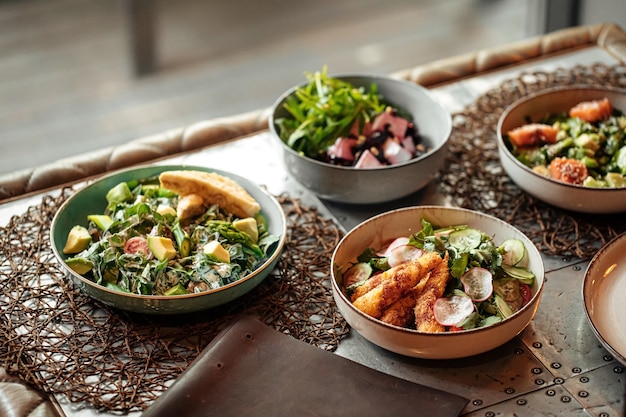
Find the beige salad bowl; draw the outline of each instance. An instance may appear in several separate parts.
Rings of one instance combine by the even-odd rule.
[[[464,209],[439,206],[420,206],[399,209],[380,214],[369,219],[360,224],[346,234],[333,253],[331,262],[332,286],[334,299],[340,312],[352,328],[367,340],[387,350],[406,356],[429,359],[449,359],[467,357],[489,351],[507,342],[523,331],[533,318],[539,306],[544,286],[544,268],[542,258],[536,247],[524,234],[514,227],[494,217],[477,212]],[[527,266],[536,276],[532,289],[533,295],[529,302],[513,315],[502,321],[493,325],[476,329],[442,333],[428,333],[390,325],[365,314],[354,306],[342,290],[342,268],[354,261],[367,247],[380,248],[384,242],[397,237],[408,236],[422,229],[421,222],[422,217],[439,226],[466,225],[482,231],[493,238],[496,244],[510,238],[520,239],[525,245],[527,252]]]

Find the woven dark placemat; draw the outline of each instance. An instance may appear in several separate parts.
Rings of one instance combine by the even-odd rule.
[[[496,129],[499,118],[507,107],[519,98],[549,87],[575,85],[626,87],[626,66],[609,66],[599,63],[588,66],[578,66],[568,69],[558,69],[552,72],[535,71],[522,73],[516,78],[507,80],[497,87],[487,92],[462,111],[453,115],[453,130],[450,140],[450,153],[438,177],[440,192],[448,197],[453,205],[483,212],[509,222],[530,237],[541,252],[550,255],[585,259],[593,256],[599,248],[618,235],[626,230],[624,215],[593,215],[576,213],[550,206],[530,196],[513,183],[502,168],[498,155]]]
[[[288,218],[288,242],[275,272],[249,294],[221,308],[197,314],[168,317],[137,315],[109,308],[76,291],[54,258],[48,238],[51,221],[58,207],[73,191],[65,188],[59,196],[45,196],[41,203],[14,217],[0,231],[0,306],[3,321],[0,327],[0,367],[47,393],[64,395],[77,406],[88,404],[97,410],[119,413],[143,410],[162,394],[225,325],[241,313],[255,315],[273,328],[326,350],[333,351],[348,332],[348,326],[335,309],[328,275],[331,253],[343,234],[334,222],[325,218],[313,207],[303,206],[299,200],[283,196],[278,197]],[[525,73],[484,94],[462,112],[454,114],[449,156],[437,179],[440,191],[455,205],[487,213],[509,222],[527,234],[545,254],[589,259],[605,243],[626,230],[622,215],[587,215],[569,212],[545,204],[524,193],[508,178],[499,162],[495,130],[499,116],[510,103],[523,96],[548,87],[576,84],[626,86],[625,67],[596,64],[546,72]]]
[[[3,322],[0,328],[0,367],[48,393],[65,395],[79,407],[89,404],[97,410],[121,413],[144,410],[181,374],[223,327],[240,314],[253,315],[277,330],[325,350],[334,351],[341,339],[347,335],[348,326],[336,310],[332,297],[329,274],[331,254],[343,233],[334,222],[323,217],[316,208],[304,206],[297,200],[284,196],[278,197],[288,221],[288,234],[285,248],[274,273],[248,294],[222,307],[194,314],[164,317],[133,314],[110,308],[77,291],[66,277],[54,257],[49,240],[50,225],[57,208],[73,192],[67,188],[58,197],[46,196],[39,205],[31,207],[23,214],[12,218],[7,226],[0,228],[0,308]]]

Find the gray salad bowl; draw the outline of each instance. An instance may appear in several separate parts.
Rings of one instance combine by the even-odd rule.
[[[435,97],[426,88],[411,82],[382,75],[342,75],[332,77],[344,80],[357,87],[363,87],[367,92],[374,82],[382,98],[394,106],[405,110],[411,115],[424,143],[430,151],[420,156],[400,164],[373,168],[358,168],[335,165],[304,156],[290,148],[279,136],[276,120],[291,117],[284,105],[288,97],[294,94],[298,88],[307,84],[307,82],[292,88],[279,97],[274,104],[269,119],[269,128],[283,154],[285,166],[290,175],[301,184],[321,198],[330,201],[352,204],[372,204],[390,201],[404,197],[416,192],[426,186],[433,178],[443,164],[452,127],[451,115]]]
[[[251,181],[231,173],[205,167],[180,165],[162,165],[137,167],[115,172],[99,179],[76,192],[60,207],[52,222],[50,234],[52,249],[62,268],[70,278],[78,289],[93,298],[109,306],[136,313],[159,315],[190,313],[217,307],[232,301],[252,290],[266,278],[277,264],[286,239],[286,220],[282,208],[276,199],[260,187]],[[151,177],[170,170],[198,170],[218,173],[233,180],[244,188],[261,205],[261,212],[267,220],[270,234],[280,237],[273,251],[262,265],[252,273],[237,281],[217,289],[191,294],[164,296],[145,295],[126,293],[104,287],[77,273],[66,265],[63,250],[69,231],[75,224],[87,225],[87,215],[92,214],[103,213],[107,203],[105,197],[107,191],[122,181]]]

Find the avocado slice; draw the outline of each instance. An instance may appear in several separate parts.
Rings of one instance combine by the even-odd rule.
[[[234,220],[232,225],[238,230],[249,235],[252,240],[256,243],[258,242],[258,228],[256,220],[251,217],[246,218]]]
[[[607,183],[609,187],[615,188],[626,187],[626,181],[624,178],[624,176],[619,173],[610,172],[606,174],[605,178]]]
[[[94,215],[89,215],[87,216],[88,220],[92,221],[100,230],[105,231],[108,229],[113,222],[112,218],[110,216],[106,215],[92,214]]]
[[[230,256],[227,250],[217,241],[210,241],[204,246],[203,250],[206,255],[220,262],[226,263],[230,263]]]
[[[127,183],[125,182],[121,182],[114,187],[109,190],[106,195],[106,200],[110,203],[118,203],[133,199],[133,195]]]
[[[86,227],[79,225],[75,225],[70,231],[67,238],[66,243],[63,249],[63,254],[73,254],[78,253],[82,251],[88,247],[91,241],[91,236],[88,231]]]
[[[190,293],[184,286],[179,283],[176,284],[176,285],[168,289],[164,294],[168,296],[175,295],[179,295],[188,294]]]
[[[172,240],[168,238],[159,236],[148,236],[147,239],[148,246],[153,255],[160,261],[173,259],[176,255],[176,251],[173,244]]]
[[[87,273],[93,269],[93,263],[87,259],[83,258],[70,258],[65,261],[68,266],[75,272],[81,275],[83,275]]]

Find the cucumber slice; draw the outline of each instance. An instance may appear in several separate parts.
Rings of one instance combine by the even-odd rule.
[[[371,266],[369,263],[361,262],[363,263],[358,263],[349,268],[343,275],[343,283],[344,287],[348,287],[366,280],[370,277],[373,271]]]
[[[515,278],[524,283],[529,285],[533,283],[535,276],[532,272],[525,268],[518,267],[512,266],[506,264],[502,264],[502,268],[506,274],[513,278]]]
[[[460,250],[468,250],[476,248],[479,246],[482,240],[482,233],[476,229],[470,228],[465,228],[467,229],[458,230],[450,234],[448,238],[448,243],[454,247]]]
[[[514,266],[519,264],[524,258],[526,253],[526,249],[522,241],[515,238],[505,240],[500,247],[504,250],[503,257],[503,263],[507,265]]]
[[[503,319],[505,319],[513,315],[514,313],[513,311],[508,304],[500,295],[496,294],[495,293],[494,299],[496,308]]]

